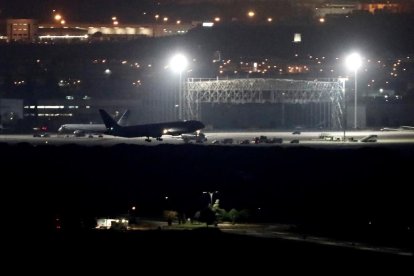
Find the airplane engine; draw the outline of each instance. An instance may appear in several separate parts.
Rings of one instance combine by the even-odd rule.
[[[75,137],[84,137],[86,135],[84,131],[80,130],[75,130],[73,133]]]

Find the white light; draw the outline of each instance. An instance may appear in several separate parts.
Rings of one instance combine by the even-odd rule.
[[[214,23],[212,22],[203,22],[202,26],[205,27],[213,27],[214,25]]]
[[[187,59],[184,55],[180,54],[176,54],[170,61],[170,66],[174,72],[181,73],[186,68],[188,64],[188,60]]]
[[[357,71],[361,66],[362,64],[362,60],[359,54],[355,53],[354,53],[350,55],[346,58],[346,64],[349,69],[353,71]]]
[[[296,43],[300,43],[302,40],[301,33],[296,33],[294,34],[294,38],[293,42]]]

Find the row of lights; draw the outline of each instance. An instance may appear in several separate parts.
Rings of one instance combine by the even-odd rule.
[[[253,10],[247,12],[247,16],[250,18],[254,18],[256,14]],[[221,18],[217,16],[212,19],[216,22],[220,22],[221,20]],[[157,13],[154,17],[157,22],[159,20],[161,16],[158,14]],[[169,20],[170,19],[166,16],[165,16],[161,19],[165,22],[168,22]],[[266,20],[269,22],[272,22],[273,20],[273,18],[268,16]],[[177,24],[181,24],[181,20],[177,20],[176,22]]]

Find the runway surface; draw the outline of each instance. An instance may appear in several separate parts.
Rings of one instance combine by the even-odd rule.
[[[319,147],[320,146],[359,146],[393,144],[409,144],[414,143],[414,131],[373,131],[365,130],[363,131],[350,131],[345,133],[345,141],[344,138],[344,132],[332,131],[324,131],[300,132],[300,134],[294,134],[291,132],[204,132],[208,140],[203,143],[196,143],[201,145],[212,145],[227,146],[231,145],[248,146],[295,146],[302,145]],[[48,137],[34,137],[30,134],[24,135],[12,135],[4,134],[0,135],[0,142],[12,144],[21,143],[28,143],[36,145],[44,144],[57,145],[76,144],[80,145],[93,146],[99,145],[104,146],[111,146],[119,144],[131,144],[152,146],[163,144],[186,144],[180,136],[163,136],[163,141],[157,141],[153,138],[151,142],[145,142],[145,137],[135,138],[125,138],[106,135],[99,137],[95,135],[92,137],[78,137],[52,134]],[[255,137],[266,136],[268,140],[274,139],[278,142],[270,143],[254,143]],[[377,142],[360,142],[361,139],[370,135],[377,135]],[[189,143],[195,143],[193,140]]]

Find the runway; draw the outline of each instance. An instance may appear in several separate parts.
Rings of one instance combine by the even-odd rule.
[[[298,135],[291,132],[276,132],[272,131],[264,132],[252,131],[224,132],[204,132],[208,140],[203,143],[197,143],[197,145],[234,146],[234,145],[251,147],[264,146],[297,146],[304,145],[312,147],[347,146],[368,146],[395,144],[414,144],[414,131],[374,131],[365,130],[361,131],[347,131],[344,139],[344,132],[332,131],[320,131],[300,132]],[[163,136],[163,141],[157,141],[153,138],[151,142],[146,142],[144,137],[136,138],[125,138],[106,135],[102,137],[95,136],[91,137],[79,137],[59,135],[51,133],[49,137],[33,137],[33,135],[12,135],[4,134],[0,135],[0,143],[16,144],[19,143],[27,143],[35,145],[63,145],[74,144],[88,146],[113,146],[119,144],[130,144],[152,146],[166,144],[174,144],[178,145],[186,143],[178,136]],[[266,136],[267,140],[277,139],[275,143],[254,143],[255,137]],[[360,142],[360,140],[369,135],[377,135],[377,142]],[[195,143],[195,141],[190,141],[190,143]]]

